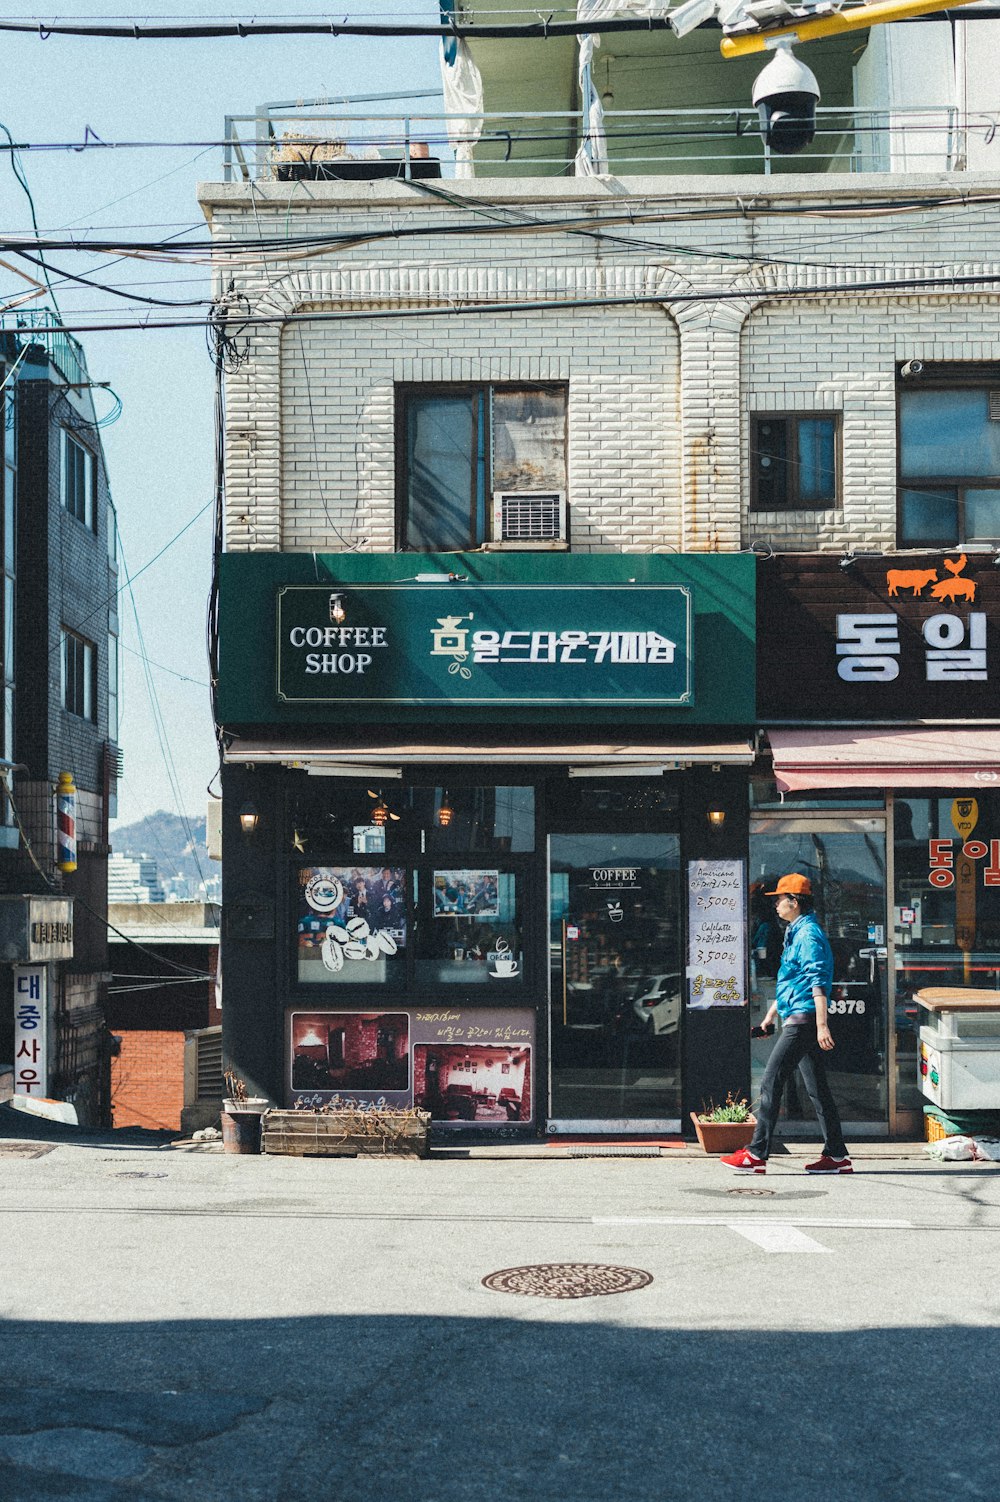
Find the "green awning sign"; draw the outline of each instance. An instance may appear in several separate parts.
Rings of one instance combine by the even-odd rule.
[[[682,584],[493,586],[462,581],[445,587],[391,584],[344,588],[288,585],[277,590],[277,696],[284,703],[509,705],[686,706],[693,704],[692,590]]]

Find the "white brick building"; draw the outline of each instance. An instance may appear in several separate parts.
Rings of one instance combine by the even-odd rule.
[[[771,175],[745,157],[741,132],[726,161],[692,144],[687,165],[632,175],[614,170],[635,119],[607,126],[611,172],[580,176],[514,170],[533,148],[525,130],[500,167],[490,105],[507,113],[532,107],[480,44],[487,107],[473,178],[409,180],[410,140],[370,157],[318,153],[288,178],[286,149],[258,154],[245,177],[200,190],[215,243],[233,254],[218,278],[230,335],[245,356],[226,374],[225,545],[219,720],[228,743],[227,883],[246,923],[222,968],[258,980],[226,1043],[232,1060],[273,1098],[396,1089],[444,1124],[516,1122],[536,1130],[668,1130],[705,1095],[750,1087],[745,1031],[772,984],[763,951],[744,972],[758,889],[705,977],[688,882],[694,861],[739,862],[739,889],[793,867],[813,874],[836,949],[842,1097],[855,1134],[915,1130],[919,1111],[912,994],[934,977],[1000,987],[1000,917],[986,879],[971,911],[925,868],[954,796],[980,788],[983,855],[988,860],[1000,755],[989,745],[1000,609],[993,559],[1000,532],[1000,163],[971,124],[969,69],[956,107],[956,53],[941,28],[919,28],[951,82],[936,94],[913,60],[913,27],[849,52],[816,44],[832,144]],[[653,675],[590,692],[580,673],[533,700],[526,663],[580,663],[565,642],[644,589],[686,589],[694,635],[670,650],[690,654],[694,691],[674,698]],[[484,655],[456,653],[443,689],[424,660],[407,656],[404,687],[368,688],[384,664],[376,604],[446,585],[459,622],[487,619],[522,667],[514,687],[482,686]],[[496,954],[516,954],[516,1008],[535,1018],[519,1114],[500,1110],[501,1015],[492,1011],[481,1063],[493,1083],[477,1093],[444,1042],[421,1032],[419,1005],[454,996],[465,1030],[485,999],[496,1009]],[[342,888],[337,925],[359,918],[380,933],[346,875],[375,808],[385,808],[382,876],[350,877],[398,906],[394,956],[362,971],[343,960],[302,897],[311,880]],[[500,546],[492,510],[508,444],[525,473],[565,500],[565,522],[544,548]],[[378,1004],[409,1017],[407,1085],[388,1062],[310,1043],[334,1019]],[[490,922],[442,941],[441,891],[520,848]],[[531,786],[535,821],[530,847],[470,810]],[[740,651],[744,565],[756,576],[757,693]],[[607,97],[654,47],[606,39]],[[251,868],[235,814],[250,804],[263,817],[269,865]],[[603,908],[585,870],[641,873]],[[540,595],[573,608],[548,622],[534,614]],[[632,937],[600,924],[624,900]],[[293,595],[315,612],[290,628]],[[292,648],[322,645],[301,672]],[[698,76],[715,72],[699,33]],[[375,176],[396,151],[401,178]],[[262,973],[260,939],[278,942]]]

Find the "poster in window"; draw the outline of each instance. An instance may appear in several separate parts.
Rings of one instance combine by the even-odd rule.
[[[435,871],[433,875],[433,913],[435,918],[474,916],[482,918],[499,916],[499,870],[461,870]]]
[[[299,901],[297,931],[300,980],[317,981],[343,979],[362,981],[386,978],[386,966],[394,961],[406,945],[405,869],[355,865],[351,867],[303,867],[299,873]]]
[[[688,966],[688,1006],[696,1008],[737,1007],[747,1005],[746,962],[746,914],[744,864],[739,860],[696,860],[688,863],[689,923]]]

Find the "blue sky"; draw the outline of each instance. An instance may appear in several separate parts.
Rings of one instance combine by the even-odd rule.
[[[438,87],[437,43],[433,39],[389,40],[302,37],[206,41],[114,41],[4,34],[0,119],[19,142],[82,142],[87,125],[104,141],[219,141],[225,114],[251,113],[259,102]],[[130,823],[159,808],[195,816],[203,813],[216,755],[206,688],[205,613],[210,571],[211,515],[207,510],[134,584],[135,614],[128,593],[121,600],[123,681],[121,739],[125,753],[125,777],[119,792],[119,823]],[[102,433],[128,570],[134,575],[212,499],[212,369],[202,329],[90,334],[83,337],[92,381],[109,381],[124,403],[122,416]],[[191,225],[204,232],[195,185],[221,178],[221,149],[30,151],[21,156],[42,232],[94,230],[137,240],[167,237]],[[208,291],[207,269],[64,253],[50,257],[61,268],[165,298],[200,297]],[[42,18],[129,18],[287,17],[326,14],[297,0],[270,0],[256,12],[232,4],[216,12],[171,0],[144,0],[141,9],[113,8],[104,0],[63,0]],[[70,325],[96,309],[132,312],[119,300],[53,278],[63,317]],[[11,232],[31,229],[28,201],[5,160],[0,160],[0,223]],[[368,0],[350,12],[387,17],[403,11],[435,21],[435,0]],[[159,735],[144,671],[135,612],[147,654],[165,736]],[[26,284],[0,266],[0,302],[26,289]],[[111,409],[110,398],[97,392],[98,413]]]

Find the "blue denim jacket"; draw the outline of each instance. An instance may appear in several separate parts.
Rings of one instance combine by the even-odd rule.
[[[830,943],[813,913],[807,913],[797,918],[787,929],[776,986],[776,1006],[783,1022],[793,1015],[814,1014],[816,1009],[812,994],[814,987],[821,989],[829,999],[833,978],[833,957]]]

